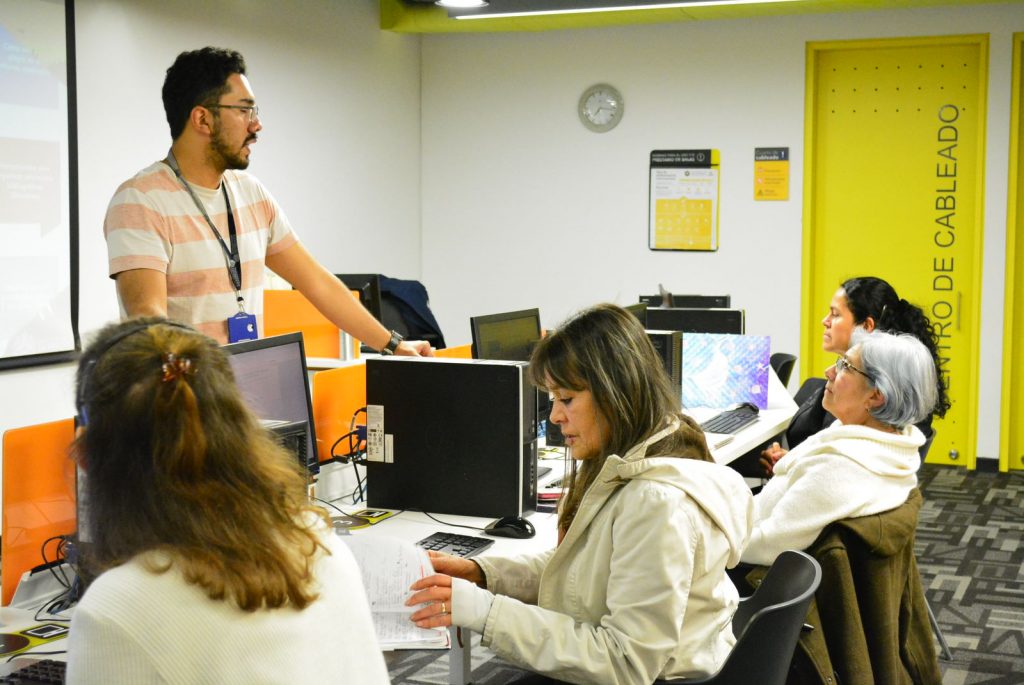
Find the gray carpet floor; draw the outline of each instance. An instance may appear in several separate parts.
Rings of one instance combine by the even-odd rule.
[[[919,518],[915,548],[926,594],[952,652],[952,661],[940,660],[944,685],[1024,685],[1024,474],[982,473],[925,464],[920,473],[921,487],[925,500]],[[405,651],[389,653],[386,658],[393,683],[397,685],[446,684],[448,673],[448,652]],[[473,682],[483,685],[513,683],[525,674],[478,645],[478,635],[473,650]]]

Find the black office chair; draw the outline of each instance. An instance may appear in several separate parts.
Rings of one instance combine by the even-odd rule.
[[[795,355],[781,352],[775,352],[770,357],[770,363],[772,368],[784,387],[787,387],[797,358]]]
[[[803,405],[808,399],[819,391],[828,382],[823,378],[813,377],[805,380],[793,397],[794,401],[798,407]]]
[[[812,600],[821,580],[822,575],[820,566],[812,557],[801,551],[786,551],[779,555],[753,595],[741,600],[731,626],[738,640],[722,667],[717,673],[702,679],[670,680],[655,680],[655,685],[674,683],[717,685],[782,685],[786,680],[793,654]]]
[[[943,634],[928,600],[925,595],[925,603],[933,632],[940,645],[940,651],[943,659],[947,661],[952,661],[953,657],[947,642]],[[926,439],[924,443],[918,448],[922,466],[924,465],[926,457],[934,440],[937,430],[929,426],[924,432]]]

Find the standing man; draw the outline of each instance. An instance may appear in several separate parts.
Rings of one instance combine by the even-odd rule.
[[[383,327],[352,295],[342,283],[314,259],[296,237],[283,211],[261,183],[243,170],[249,166],[251,147],[262,127],[242,55],[234,51],[209,47],[180,54],[166,73],[162,96],[173,143],[166,158],[147,167],[119,187],[108,208],[104,228],[108,249],[110,275],[115,281],[124,316],[164,316],[187,323],[223,343],[255,338],[262,329],[264,265],[301,291],[329,320],[359,340],[387,354],[432,355],[431,346],[425,341],[403,341],[400,335]]]

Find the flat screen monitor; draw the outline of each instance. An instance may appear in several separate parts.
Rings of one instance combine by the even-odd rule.
[[[703,295],[671,294],[672,307],[695,308],[731,308],[731,295]],[[645,303],[652,307],[657,307],[662,305],[662,295],[639,295],[639,302]]]
[[[348,288],[359,292],[360,303],[379,321],[383,321],[382,316],[381,291],[380,287],[379,274],[335,274]]]
[[[269,429],[275,432],[287,447],[294,436],[296,423],[306,422],[306,438],[304,447],[297,456],[306,468],[312,471],[318,466],[317,448],[302,333],[291,333],[283,335],[225,345],[222,348],[229,356],[239,390],[250,407]]]
[[[541,336],[539,309],[530,309],[491,315],[471,317],[472,350],[473,358],[480,359],[515,361],[529,361],[533,348]]]
[[[745,333],[744,310],[739,309],[668,308],[656,307],[649,307],[647,311],[648,329],[674,330],[689,333],[717,333],[740,334]]]
[[[647,326],[647,315],[648,303],[642,302],[636,304],[626,305],[624,308],[635,316],[640,322],[645,329]]]

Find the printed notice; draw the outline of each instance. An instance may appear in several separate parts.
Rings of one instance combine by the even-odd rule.
[[[755,148],[754,161],[754,201],[789,200],[789,177],[790,173],[789,150],[788,146],[779,148]]]
[[[719,171],[717,161],[717,150],[663,150],[651,152],[649,219],[649,248],[655,250],[718,250],[718,236]]]

